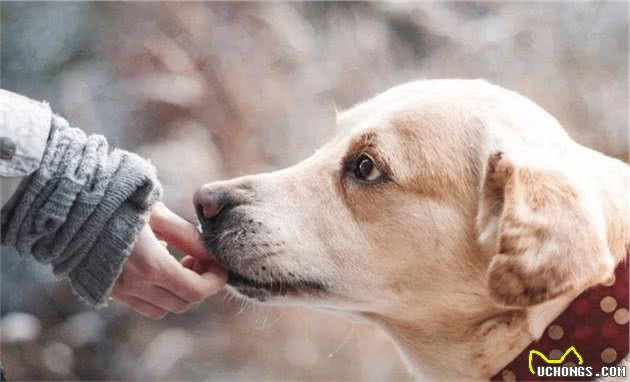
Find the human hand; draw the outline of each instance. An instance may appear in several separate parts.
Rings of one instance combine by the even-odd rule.
[[[227,273],[212,261],[212,256],[204,247],[200,235],[195,226],[172,212],[161,203],[157,203],[152,209],[149,223],[142,229],[137,238],[132,251],[113,289],[112,296],[114,300],[123,302],[139,313],[149,318],[160,319],[169,312],[182,313],[189,309],[195,304],[221,291],[227,279]],[[165,245],[160,239],[187,254],[180,263],[169,253]]]

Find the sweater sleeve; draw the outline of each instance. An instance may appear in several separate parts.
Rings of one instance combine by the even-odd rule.
[[[69,279],[74,291],[92,306],[103,306],[133,246],[136,235],[145,224],[152,204],[161,197],[161,189],[154,169],[147,161],[132,153],[116,149],[110,152],[106,139],[99,135],[87,135],[81,130],[69,127],[66,121],[60,117],[53,115],[50,135],[39,168],[23,181],[11,200],[1,210],[1,226],[2,244],[15,247],[21,255],[33,256],[38,262],[51,264],[55,274]]]

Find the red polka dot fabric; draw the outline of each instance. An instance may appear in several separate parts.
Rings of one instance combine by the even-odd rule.
[[[594,287],[580,294],[559,317],[550,324],[541,338],[531,344],[507,366],[491,379],[494,381],[582,381],[595,380],[603,367],[616,365],[627,356],[629,345],[629,279],[628,262],[626,261],[617,267],[614,282]],[[542,377],[531,373],[529,366],[530,350],[534,349],[545,355],[549,360],[560,359],[572,345],[584,360],[581,366],[591,367],[592,376],[572,377]],[[571,351],[561,364],[549,364],[541,357],[534,353],[532,357],[532,366],[535,372],[541,367],[573,366],[578,364],[579,358]]]

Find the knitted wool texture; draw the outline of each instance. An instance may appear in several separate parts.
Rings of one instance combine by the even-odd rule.
[[[10,202],[1,211],[2,244],[15,247],[20,254],[33,256],[38,262],[51,264],[55,274],[68,278],[75,292],[92,306],[103,306],[133,246],[135,237],[146,222],[151,205],[161,197],[161,188],[154,169],[147,161],[132,153],[121,150],[109,151],[107,141],[101,135],[87,135],[81,130],[69,127],[64,119],[54,115],[49,140],[39,169],[24,180]]]

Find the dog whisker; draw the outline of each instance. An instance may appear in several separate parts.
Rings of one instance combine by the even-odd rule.
[[[350,329],[347,333],[345,337],[338,347],[332,352],[328,354],[328,358],[331,358],[335,356],[349,341],[349,340],[353,333],[355,327],[354,322],[350,321]]]

